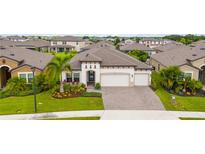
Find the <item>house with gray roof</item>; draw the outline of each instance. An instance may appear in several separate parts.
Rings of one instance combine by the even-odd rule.
[[[126,53],[128,53],[130,51],[136,50],[140,50],[148,53],[149,56],[151,56],[151,55],[156,53],[155,50],[142,44],[140,44],[136,42],[130,44],[126,44],[122,46],[120,46],[120,50]]]
[[[155,53],[163,52],[172,51],[174,49],[180,48],[183,47],[187,46],[183,44],[178,42],[172,42],[170,43],[161,45],[154,48],[153,49],[157,52]]]
[[[32,78],[33,78],[32,69],[33,68],[35,68],[35,73],[36,75],[42,72],[46,67],[48,63],[52,60],[53,56],[44,53],[38,52],[24,48],[16,47],[0,47],[0,88],[1,88],[5,87],[8,80],[9,79],[12,77],[16,77],[25,78],[27,82],[31,82]]]
[[[152,38],[146,37],[148,38],[144,38],[139,41],[139,43],[151,48],[153,48],[157,47],[161,45],[167,44],[172,42],[174,41],[159,38]]]
[[[146,86],[150,84],[150,76],[152,67],[142,62],[131,57],[124,53],[109,46],[98,46],[81,52],[72,59],[70,63],[72,69],[72,73],[64,71],[62,74],[63,80],[69,82],[80,82],[86,84],[87,86],[91,85],[95,85],[96,83],[100,83],[102,87],[107,87],[111,86],[118,87],[141,86]]]
[[[83,48],[91,44],[91,42],[87,40],[82,38],[83,37],[71,36],[61,36],[57,37],[53,37],[51,40],[50,38],[50,49],[48,50],[52,51],[61,52],[72,50],[75,50],[80,51],[82,47]]]
[[[205,51],[198,48],[187,46],[180,46],[180,47],[172,49],[171,49],[167,52],[162,52],[151,56],[150,63],[154,68],[157,71],[170,66],[179,66],[180,70],[185,73],[185,75],[189,76],[193,79],[198,80],[205,84]]]

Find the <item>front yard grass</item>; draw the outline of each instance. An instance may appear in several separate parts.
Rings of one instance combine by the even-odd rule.
[[[53,98],[49,92],[44,92],[37,95],[37,111],[38,113],[47,112],[69,111],[84,110],[102,110],[104,109],[103,102],[102,98],[92,97],[79,97],[64,99],[57,99]],[[20,113],[22,114],[33,113],[34,109],[33,96],[31,95],[32,96],[16,97],[11,97],[0,99],[0,114],[15,114]]]
[[[158,89],[157,91],[156,89],[156,94],[158,95],[162,102],[166,110],[183,111],[199,111],[204,112],[205,110],[205,97],[191,96],[176,96],[176,105],[174,105],[171,101],[171,97],[172,95],[166,91],[162,89]]]
[[[70,117],[66,118],[51,118],[39,119],[42,120],[100,120],[100,117]]]
[[[205,118],[198,118],[186,117],[181,117],[178,119],[183,120],[205,120]]]

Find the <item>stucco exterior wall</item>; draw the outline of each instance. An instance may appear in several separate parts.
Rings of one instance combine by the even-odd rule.
[[[12,77],[18,77],[18,73],[23,72],[32,72],[32,71],[30,66],[25,66],[27,65],[20,67],[12,71],[11,74]],[[39,75],[42,71],[38,69],[35,70],[35,75]]]
[[[198,68],[200,68],[205,65],[205,58],[201,58],[203,59],[199,59],[197,60],[192,62],[192,65]]]
[[[86,42],[82,41],[79,42],[75,41],[77,42],[63,41],[51,41],[51,46],[60,45],[70,45],[75,47],[75,50],[80,51],[80,49],[86,46],[87,46]],[[65,44],[62,43],[65,42]]]
[[[155,67],[155,71],[160,71],[162,69],[166,68],[167,67],[161,64],[157,61],[151,58],[150,60],[150,64],[154,67]],[[160,70],[158,68],[158,65],[160,65]]]
[[[11,68],[12,69],[17,67],[18,66],[18,62],[7,58],[2,57],[1,59],[0,57],[0,67],[5,66],[7,66]]]
[[[90,71],[95,71],[95,82],[98,83],[100,82],[100,63],[98,62],[83,62],[81,65],[81,70],[82,70],[81,74],[81,78],[82,78],[81,82],[87,85],[87,72]]]
[[[187,65],[182,65],[184,66],[180,66],[180,70],[185,73],[192,73],[192,79],[198,80],[199,78],[199,70],[197,70],[197,69]]]

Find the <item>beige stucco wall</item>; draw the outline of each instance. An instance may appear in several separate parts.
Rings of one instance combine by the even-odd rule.
[[[5,66],[9,66],[10,68],[11,69],[16,68],[18,66],[18,62],[7,58],[1,57],[0,60],[0,67]],[[5,63],[4,64],[4,62],[5,62]]]
[[[192,65],[198,68],[201,68],[201,66],[205,65],[205,58],[201,58],[203,59],[199,59],[197,60],[192,62]]]
[[[179,67],[182,72],[187,73],[192,73],[192,79],[198,80],[199,76],[199,70],[190,66],[186,65],[181,66]]]
[[[18,73],[23,72],[32,72],[31,67],[27,66],[24,66],[20,67],[16,69],[11,72],[11,76],[14,77],[18,76]],[[41,73],[42,71],[38,69],[35,70],[35,75],[37,75]]]
[[[160,64],[160,70],[167,67],[165,67],[165,66],[161,64],[157,61],[151,58],[150,60],[150,64],[154,67],[155,67],[155,70],[158,71],[159,71],[158,68],[158,64]]]
[[[187,73],[192,73],[192,78],[198,80],[199,76],[199,70],[193,67],[186,65],[181,66],[179,67],[182,72]],[[158,71],[159,71],[158,68],[158,64],[160,64],[160,69],[160,70],[166,67],[162,65],[160,63],[153,59],[150,59],[150,64],[155,67],[155,70]],[[203,64],[204,60],[205,62],[205,57],[203,60],[198,60],[194,62],[193,63],[194,66],[198,67]]]

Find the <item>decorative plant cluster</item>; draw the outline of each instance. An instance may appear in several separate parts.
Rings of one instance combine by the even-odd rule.
[[[186,96],[195,95],[199,95],[199,91],[201,90],[203,86],[201,82],[193,79],[190,78],[192,77],[187,76],[182,72],[180,71],[178,67],[174,66],[172,66],[165,69],[163,69],[159,72],[153,72],[152,75],[152,88],[156,89],[163,88],[171,93],[174,93],[180,95],[188,95]]]
[[[83,84],[77,84],[79,85],[73,84],[65,84],[63,88],[64,88],[64,92],[60,92],[60,90],[59,86],[55,88],[52,94],[53,97],[56,98],[69,98],[82,96],[86,91],[86,86]]]

